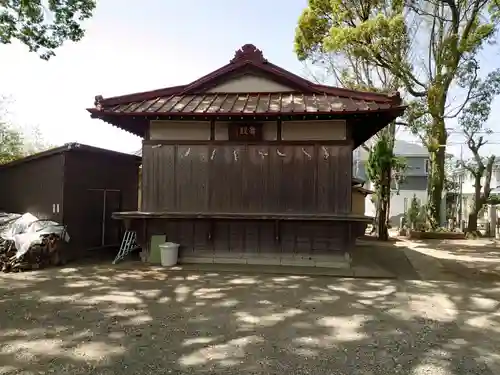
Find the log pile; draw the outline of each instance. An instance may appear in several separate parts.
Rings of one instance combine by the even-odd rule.
[[[58,265],[62,264],[62,258],[61,254],[64,249],[64,240],[57,234],[52,233],[50,234],[42,235],[41,242],[31,245],[28,251],[18,259],[16,257],[17,250],[14,241],[0,238],[0,269],[4,272],[18,272],[43,268],[52,265]]]

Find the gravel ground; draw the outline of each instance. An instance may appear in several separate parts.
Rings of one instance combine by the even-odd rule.
[[[472,285],[446,282],[361,280],[299,276],[245,275],[226,273],[168,272],[131,263],[115,267],[97,266],[46,270],[32,273],[0,275],[0,374],[193,374],[394,374],[431,375],[472,374],[500,374],[500,315],[498,307],[500,284]]]
[[[479,239],[477,240],[431,240],[419,241],[403,240],[396,243],[395,247],[404,249],[404,253],[418,272],[420,277],[425,280],[445,280],[449,281],[453,280],[457,281],[470,280],[488,282],[500,282],[500,248],[497,240],[485,239]]]

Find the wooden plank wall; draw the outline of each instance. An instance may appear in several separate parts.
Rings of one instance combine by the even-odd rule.
[[[244,212],[347,213],[351,212],[351,163],[352,153],[350,145],[240,145],[143,145],[143,192],[142,210],[147,211],[208,212]]]
[[[349,250],[353,246],[355,239],[365,228],[366,224],[359,222],[334,221],[330,222],[302,222],[298,221],[280,222],[278,229],[275,222],[269,221],[260,221],[216,220],[212,222],[205,220],[165,220],[157,219],[148,222],[148,236],[156,234],[165,234],[169,240],[180,244],[181,256],[212,256],[218,254],[229,256],[241,257],[245,254],[263,255],[270,254],[293,254],[305,256],[330,254],[335,251],[340,252]]]

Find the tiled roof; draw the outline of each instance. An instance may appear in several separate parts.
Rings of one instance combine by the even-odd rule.
[[[286,92],[282,93],[254,94],[250,93],[214,93],[195,95],[177,95],[161,96],[148,100],[138,101],[106,107],[100,106],[100,111],[109,113],[124,114],[128,113],[141,114],[160,114],[164,115],[187,114],[252,114],[285,113],[332,113],[362,111],[375,111],[391,108],[391,104],[385,101],[381,102],[361,100],[325,94],[307,94]]]
[[[172,113],[195,114],[264,113],[293,112],[298,113],[302,112],[327,113],[349,111],[376,111],[380,109],[402,108],[402,102],[399,93],[388,94],[358,91],[316,84],[273,64],[263,57],[262,51],[248,43],[237,50],[233,59],[226,65],[186,85],[176,86],[150,91],[106,98],[99,95],[95,97],[95,108],[87,109],[95,116],[101,114],[119,115],[124,114],[165,114]],[[245,75],[258,76],[290,88],[285,92],[270,92],[214,93],[210,90],[221,83]]]
[[[146,134],[149,116],[169,119],[176,116],[191,120],[202,117],[205,121],[211,117],[219,118],[236,116],[257,118],[272,116],[277,118],[282,115],[292,118],[297,115],[304,119],[310,115],[349,115],[368,114],[372,119],[361,120],[359,116],[353,123],[353,136],[355,147],[365,141],[395,118],[403,113],[405,109],[398,91],[390,94],[359,91],[316,84],[285,70],[265,59],[261,51],[253,45],[247,44],[238,49],[228,64],[188,84],[149,91],[105,98],[100,95],[95,96],[94,107],[87,109],[93,118],[99,118],[120,128],[142,137]],[[269,92],[264,84],[261,91],[256,87],[249,87],[249,92],[214,92],[217,88],[226,83],[237,80],[245,76],[254,76],[282,86],[281,92]],[[247,90],[243,84],[238,91]]]

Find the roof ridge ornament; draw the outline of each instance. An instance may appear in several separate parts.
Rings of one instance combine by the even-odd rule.
[[[258,63],[263,63],[267,62],[263,55],[262,51],[252,44],[245,44],[239,49],[235,52],[234,58],[229,63],[235,63],[241,61],[250,61]]]
[[[96,95],[94,101],[94,107],[99,110],[102,110],[102,102],[104,99],[102,95]]]

